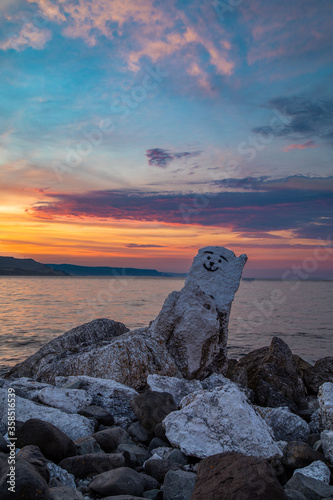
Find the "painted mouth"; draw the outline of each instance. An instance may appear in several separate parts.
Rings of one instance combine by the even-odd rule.
[[[207,271],[214,272],[218,270],[218,267],[212,268],[214,267],[208,267],[204,262],[203,266]]]

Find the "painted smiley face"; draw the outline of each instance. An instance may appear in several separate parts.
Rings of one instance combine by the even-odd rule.
[[[210,251],[206,251],[203,253],[207,254],[206,257],[206,262],[204,262],[203,266],[207,271],[211,272],[215,272],[219,269],[219,265],[222,261],[222,259],[228,262],[228,261],[224,256],[220,255],[218,255],[214,256],[214,253]]]

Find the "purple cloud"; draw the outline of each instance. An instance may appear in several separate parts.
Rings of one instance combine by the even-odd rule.
[[[201,151],[189,152],[178,152],[180,153],[169,152],[166,150],[159,148],[155,148],[146,150],[146,156],[148,160],[149,165],[156,166],[162,168],[166,168],[170,163],[176,159],[190,158],[201,154]]]

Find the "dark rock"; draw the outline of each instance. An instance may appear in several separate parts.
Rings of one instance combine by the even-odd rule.
[[[145,465],[145,472],[149,475],[156,479],[159,483],[163,483],[166,474],[171,470],[175,471],[178,470],[182,470],[182,467],[178,464],[176,464],[167,460],[159,459],[150,459]]]
[[[322,454],[317,451],[313,450],[310,445],[304,442],[292,441],[287,444],[283,451],[283,456],[281,460],[284,465],[292,469],[302,468],[310,465],[313,461],[320,460],[326,462],[325,458]]]
[[[32,465],[35,469],[44,479],[48,483],[50,479],[50,474],[49,470],[47,466],[48,461],[43,455],[40,450],[38,446],[33,445],[29,445],[24,447],[19,450],[16,456],[23,459]]]
[[[248,383],[249,388],[254,390],[257,403],[262,406],[276,407],[283,406],[287,406],[294,412],[307,408],[306,390],[298,366],[290,349],[286,343],[277,337],[273,337],[270,347],[258,349],[243,357],[236,366],[235,370],[242,368],[246,369],[249,382]]]
[[[170,453],[168,457],[168,460],[177,464],[184,465],[188,464],[188,460],[186,456],[179,450],[177,449],[173,449]]]
[[[99,454],[89,454],[66,458],[60,462],[59,466],[75,476],[77,478],[84,478],[90,475],[96,475],[126,465],[123,453]]]
[[[140,497],[129,495],[115,495],[117,496],[112,496],[104,497],[103,500],[141,500],[145,497]]]
[[[143,427],[139,421],[135,421],[128,429],[128,432],[133,439],[137,442],[140,442],[144,444],[149,444],[152,439],[153,439],[154,435],[153,433],[148,433]],[[158,425],[162,426],[162,424],[158,424]]]
[[[107,319],[97,319],[77,327],[52,340],[23,362],[15,366],[10,371],[8,375],[9,378],[27,377],[36,378],[46,365],[57,365],[67,357],[89,346],[96,346],[115,337],[119,336],[129,331],[124,324]],[[54,383],[54,376],[48,379],[47,382]],[[56,369],[53,374],[57,374]]]
[[[9,449],[7,446],[7,443],[2,434],[0,432],[0,452],[5,453],[7,453]]]
[[[151,500],[163,500],[163,493],[162,491],[157,489],[152,489],[154,490],[149,490],[144,492],[143,495],[144,498]]]
[[[328,485],[322,481],[320,481],[311,477],[308,477],[301,474],[295,474],[288,482],[285,486],[286,490],[288,489],[295,490],[303,494],[307,499],[314,500],[326,499],[333,496],[333,487]]]
[[[145,461],[150,457],[150,453],[148,452],[146,448],[135,445],[121,444],[117,447],[117,452],[125,452],[129,453],[131,461],[131,462],[135,464],[135,466],[142,466]]]
[[[80,438],[74,442],[77,449],[77,454],[82,455],[94,453],[104,453],[101,449],[100,445],[97,442],[92,436],[88,436]]]
[[[0,452],[0,468],[2,464],[2,463],[8,460],[8,454],[6,454],[2,452]]]
[[[145,472],[141,472],[140,474],[144,480],[144,490],[156,490],[160,489],[160,485],[158,481],[156,479],[149,475],[144,473]]]
[[[157,423],[155,429],[155,437],[161,439],[165,441],[167,441],[166,435],[162,423]]]
[[[29,419],[18,429],[16,429],[17,445],[18,449],[28,445],[34,445],[38,446],[44,456],[52,461],[56,463],[60,462],[64,458],[76,455],[76,448],[74,442],[62,431],[52,424],[39,419]]]
[[[18,457],[15,464],[15,494],[7,490],[11,485],[6,482],[11,479],[8,475],[10,472],[10,465],[6,461],[2,466],[0,472],[0,496],[1,500],[20,500],[50,500],[50,496],[47,483],[35,469],[35,468],[23,459]]]
[[[163,500],[190,500],[193,492],[196,479],[196,474],[191,472],[181,471],[169,471],[166,475],[164,480],[163,495]]]
[[[97,475],[89,485],[89,489],[103,496],[110,495],[126,495],[141,496],[144,490],[144,480],[138,472],[126,467],[123,467]]]
[[[303,377],[305,371],[313,366],[311,363],[309,363],[303,359],[299,356],[295,354],[293,354],[293,357],[296,363],[298,369],[300,373],[301,377]]]
[[[228,452],[209,457],[201,461],[198,467],[197,478],[193,493],[191,500],[229,500],[239,498],[243,500],[285,500],[286,498],[284,491],[277,478],[273,467],[265,460],[255,457],[247,456],[234,452]]]
[[[165,417],[170,413],[178,409],[177,405],[172,395],[166,392],[148,391],[136,396],[131,402],[132,409],[146,431],[150,433],[154,432],[156,425],[164,420]]]
[[[84,500],[84,498],[82,494],[78,491],[68,486],[64,485],[60,485],[60,486],[50,488],[49,492],[50,494],[50,499],[53,500]]]
[[[310,434],[308,437],[308,443],[313,449],[314,444],[321,439],[320,434],[321,433],[313,433],[315,434]]]
[[[308,368],[304,373],[304,378],[305,384],[310,394],[317,394],[320,386],[326,382],[333,382],[333,357],[329,357],[325,357],[317,360],[313,367]]]
[[[110,453],[114,452],[118,446],[118,445],[123,444],[134,444],[128,433],[120,427],[114,427],[99,431],[91,436],[97,441],[100,446],[105,452]]]
[[[94,405],[89,405],[91,406],[87,406],[79,411],[78,412],[79,414],[84,416],[88,418],[95,418],[98,422],[100,424],[107,426],[112,426],[114,423],[114,418],[112,414],[107,410],[101,407]]]
[[[155,449],[161,447],[169,447],[170,445],[169,443],[159,438],[153,438],[149,445],[149,452],[151,452]]]

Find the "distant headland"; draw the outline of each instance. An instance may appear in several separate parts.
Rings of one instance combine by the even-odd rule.
[[[81,266],[69,264],[43,264],[31,259],[21,259],[5,256],[0,256],[0,276],[109,276],[120,277],[124,276],[161,277],[185,277],[186,273],[161,272],[151,269],[145,269],[114,267],[99,267]]]

